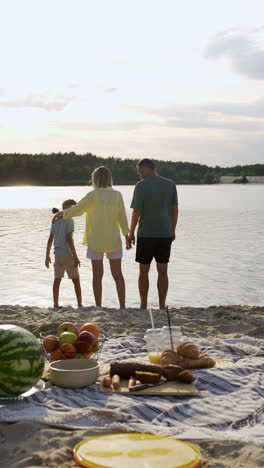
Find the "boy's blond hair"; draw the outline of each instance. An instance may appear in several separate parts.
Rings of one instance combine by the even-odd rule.
[[[94,188],[103,188],[112,187],[112,176],[111,172],[108,168],[104,166],[100,166],[93,171],[92,176],[92,183]]]

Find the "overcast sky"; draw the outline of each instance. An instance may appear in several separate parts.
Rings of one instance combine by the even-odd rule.
[[[230,166],[238,164],[264,163],[264,0],[38,0],[0,0],[0,153],[13,152],[46,153],[62,151],[120,157],[151,157],[159,159],[205,163],[211,166]]]

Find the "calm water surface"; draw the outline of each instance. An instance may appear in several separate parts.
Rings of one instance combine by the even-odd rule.
[[[263,237],[264,215],[264,185],[253,185],[178,186],[179,204],[180,212],[176,240],[173,244],[169,272],[170,284],[167,303],[170,307],[181,306],[206,307],[210,305],[240,304],[263,305],[264,289],[264,246]],[[60,209],[62,201],[68,198],[79,200],[92,188],[80,187],[0,187],[1,241],[0,245],[1,265],[1,304],[52,306],[53,267],[48,270],[44,266],[46,246],[52,216],[51,209],[54,205]],[[75,219],[75,245],[81,261],[80,271],[84,305],[93,305],[91,264],[85,257],[86,248],[82,244],[85,221],[85,215]],[[132,307],[139,305],[137,284],[138,266],[134,261],[135,248],[124,253],[123,270],[127,286],[127,306]],[[117,307],[118,303],[107,260],[104,261],[105,273],[103,283],[103,305],[107,307]],[[72,283],[66,276],[61,285],[61,304],[76,306]],[[156,286],[157,276],[154,261],[150,273],[149,306],[158,307]],[[131,216],[130,203],[134,187],[128,186],[114,187],[121,191],[123,195],[129,221]]]

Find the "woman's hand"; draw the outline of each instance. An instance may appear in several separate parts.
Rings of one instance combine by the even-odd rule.
[[[62,218],[63,216],[63,211],[59,211],[61,212],[56,213],[52,220],[52,224],[54,224],[58,218]]]
[[[126,242],[126,250],[130,250],[132,248],[131,241],[129,239],[128,235],[125,236]]]

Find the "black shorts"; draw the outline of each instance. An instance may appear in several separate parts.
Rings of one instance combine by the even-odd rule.
[[[144,264],[150,264],[154,256],[157,263],[168,263],[169,261],[171,249],[171,244],[173,239],[172,237],[166,238],[137,237],[136,256],[136,262]]]

